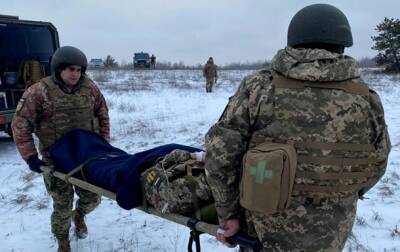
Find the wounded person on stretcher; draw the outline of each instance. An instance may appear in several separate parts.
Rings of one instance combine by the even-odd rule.
[[[213,200],[211,191],[206,181],[204,169],[204,152],[191,153],[187,151],[177,149],[168,154],[154,165],[146,170],[141,175],[141,181],[144,195],[148,203],[162,213],[176,213],[188,216],[194,216],[203,219],[216,220],[216,214],[213,207]]]
[[[116,200],[119,206],[127,210],[147,204],[152,206],[162,213],[175,213],[190,216],[200,217],[206,212],[209,220],[217,220],[210,188],[206,182],[204,169],[203,156],[204,152],[199,149],[188,146],[176,144],[167,144],[133,154],[128,153],[111,145],[96,133],[80,129],[74,129],[66,134],[50,147],[50,152],[56,171],[76,177],[96,186],[116,194]]]

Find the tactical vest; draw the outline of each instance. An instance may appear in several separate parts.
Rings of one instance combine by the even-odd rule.
[[[152,167],[148,169],[141,174],[141,184],[145,200],[143,203],[144,207],[149,204],[162,213],[176,213],[188,216],[194,216],[200,220],[206,220],[212,222],[217,221],[215,209],[213,206],[211,190],[206,181],[204,167],[204,163],[190,159],[188,152],[188,159],[176,158],[171,158],[174,152],[172,152]],[[182,153],[184,151],[178,151]]]
[[[377,171],[374,170],[376,165],[375,148],[372,142],[373,130],[369,122],[370,114],[369,87],[359,79],[337,82],[310,82],[290,79],[274,74],[272,84],[276,90],[273,97],[272,120],[266,125],[256,125],[249,144],[249,148],[255,147],[267,141],[280,143],[293,142],[297,153],[297,167],[292,195],[319,198],[352,195],[370,184]]]
[[[50,109],[49,117],[41,121],[36,125],[35,132],[39,139],[40,145],[39,149],[44,157],[48,158],[48,147],[55,142],[68,131],[74,128],[80,128],[97,132],[99,132],[99,122],[94,113],[94,99],[92,98],[89,79],[85,78],[79,90],[71,94],[66,93],[61,90],[58,85],[53,82],[52,77],[46,77],[40,81],[46,86],[50,104]]]

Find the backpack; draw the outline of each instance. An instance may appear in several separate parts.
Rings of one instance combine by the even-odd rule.
[[[30,60],[23,60],[19,66],[18,75],[18,83],[24,84],[26,89],[27,88],[41,79],[45,77],[45,72],[44,67],[39,61],[32,59],[28,59]]]

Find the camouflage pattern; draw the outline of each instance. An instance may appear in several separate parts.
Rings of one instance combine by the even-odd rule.
[[[51,223],[52,233],[59,239],[68,238],[71,224],[72,211],[74,195],[74,190],[79,197],[79,198],[76,202],[75,208],[80,214],[81,212],[84,216],[92,211],[99,205],[101,201],[101,197],[94,193],[80,188],[72,185],[47,173],[43,175],[45,184],[47,191],[53,199],[53,212],[51,216]]]
[[[327,82],[328,81],[342,81],[360,77],[357,65],[355,60],[348,56],[331,52],[321,49],[295,49],[287,46],[286,48],[278,51],[272,61],[272,68],[284,76],[290,78],[299,80]]]
[[[191,216],[200,208],[212,201],[211,191],[205,179],[204,170],[204,163],[190,159],[190,152],[179,150],[174,150],[153,166],[145,171],[141,176],[142,183],[145,197],[149,204],[159,211],[165,213],[176,213]],[[193,176],[187,174],[188,169],[193,171]]]
[[[326,199],[321,201],[320,205],[312,205],[312,203],[300,201],[296,198],[292,202],[290,208],[284,212],[268,216],[255,212],[245,211],[245,217],[249,236],[256,237],[263,245],[263,251],[297,252],[306,251],[324,252],[328,251],[337,252],[342,251],[348,236],[350,235],[354,220],[356,211],[357,195],[347,198]],[[243,248],[241,251],[252,251]]]
[[[203,75],[206,79],[213,78],[218,78],[217,69],[217,65],[211,62],[207,62],[203,69]]]
[[[206,81],[206,92],[212,92],[212,89],[214,84],[216,80],[215,78],[207,78]]]
[[[33,140],[32,133],[37,133],[41,126],[45,124],[53,123],[51,119],[55,116],[54,105],[54,98],[50,97],[49,91],[47,85],[42,82],[38,82],[27,89],[24,93],[17,107],[17,111],[13,119],[12,127],[15,143],[23,159],[26,160],[32,155],[37,153]],[[86,82],[91,94],[87,99],[93,115],[98,118],[100,127],[100,134],[109,142],[110,137],[108,109],[104,98],[100,91],[92,81],[85,76],[83,82]],[[60,89],[67,93],[66,88],[55,79],[51,77],[51,81],[58,85]],[[72,90],[73,94],[79,93],[81,86],[79,82],[76,87]],[[41,140],[46,141],[46,146],[57,140],[52,137],[50,143],[43,136]],[[48,160],[48,154],[46,150],[42,150],[42,155]],[[63,126],[62,133],[69,129]],[[54,122],[62,126],[65,122]],[[71,97],[74,95],[68,94],[67,97]]]
[[[371,90],[369,96],[346,93],[337,89],[309,88],[299,89],[275,88],[273,78],[276,73],[286,78],[322,83],[330,81],[339,81],[350,80],[361,84],[355,61],[350,57],[318,49],[294,49],[289,47],[279,51],[272,61],[272,70],[263,70],[243,80],[235,95],[231,97],[226,109],[218,122],[210,128],[206,136],[206,167],[207,181],[211,187],[219,220],[239,219],[241,212],[239,201],[239,186],[242,158],[247,149],[267,141],[284,142],[288,140],[311,142],[374,144],[376,148],[375,153],[343,151],[298,149],[298,155],[307,155],[329,157],[361,158],[375,156],[381,161],[374,166],[370,165],[360,166],[318,165],[298,162],[298,170],[323,173],[372,169],[376,170],[373,186],[385,172],[390,143],[386,127],[382,105],[377,94]],[[265,251],[305,251],[340,251],[351,229],[355,214],[355,207],[358,195],[354,192],[346,195],[327,195],[321,199],[312,194],[294,194],[292,204],[286,211],[269,216],[245,210],[246,217],[249,227],[253,226],[255,230],[251,234],[255,234],[263,242]],[[315,184],[320,182],[310,179],[296,179],[295,184]],[[344,184],[352,181],[338,181]]]
[[[209,60],[205,66],[204,65],[203,71],[203,75],[206,79],[206,91],[208,92],[212,92],[212,88],[218,77],[217,70],[217,65],[210,61]]]
[[[63,92],[53,80],[51,76],[40,80],[46,85],[48,93],[52,103],[52,111],[47,120],[42,120],[35,129],[35,134],[38,136],[40,145],[39,146],[40,151],[46,160],[51,158],[46,154],[49,147],[67,132],[74,128],[79,128],[88,130],[99,133],[99,119],[93,114],[94,103],[94,99],[91,98],[91,92],[89,79],[84,79],[80,84],[80,88],[73,95]]]
[[[83,123],[89,121],[91,125],[92,115],[98,119],[99,123],[100,134],[109,142],[110,137],[108,109],[104,98],[100,91],[91,80],[85,77],[69,92],[67,88],[53,77],[48,77],[29,87],[24,93],[17,107],[17,110],[12,122],[12,127],[15,144],[23,159],[26,160],[32,155],[37,154],[32,135],[33,132],[39,137],[39,147],[43,160],[49,167],[53,164],[49,156],[47,147],[56,141],[62,134],[75,127],[79,127]],[[100,196],[90,192],[71,185],[48,174],[44,174],[44,179],[47,191],[53,197],[53,212],[51,218],[52,231],[56,237],[62,239],[68,235],[71,219],[74,192],[74,188],[79,197],[76,207],[81,213],[86,214],[93,210],[100,202]],[[49,85],[55,85],[56,91],[50,90]],[[77,118],[72,118],[69,116],[77,116]],[[75,108],[80,115],[75,112]],[[85,93],[82,97],[82,92]]]

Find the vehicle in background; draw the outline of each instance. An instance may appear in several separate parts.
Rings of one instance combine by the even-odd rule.
[[[104,64],[103,60],[100,58],[93,58],[89,61],[88,66],[90,68],[104,68],[105,65]]]
[[[141,53],[134,53],[133,62],[134,67],[135,69],[140,68],[150,69],[150,57],[149,53],[139,52]]]
[[[50,67],[50,61],[53,54],[59,47],[59,41],[57,29],[50,22],[21,20],[16,16],[0,15],[0,130],[5,132],[12,136],[11,127],[11,121],[16,109],[18,102],[26,88],[43,77],[51,74]]]

